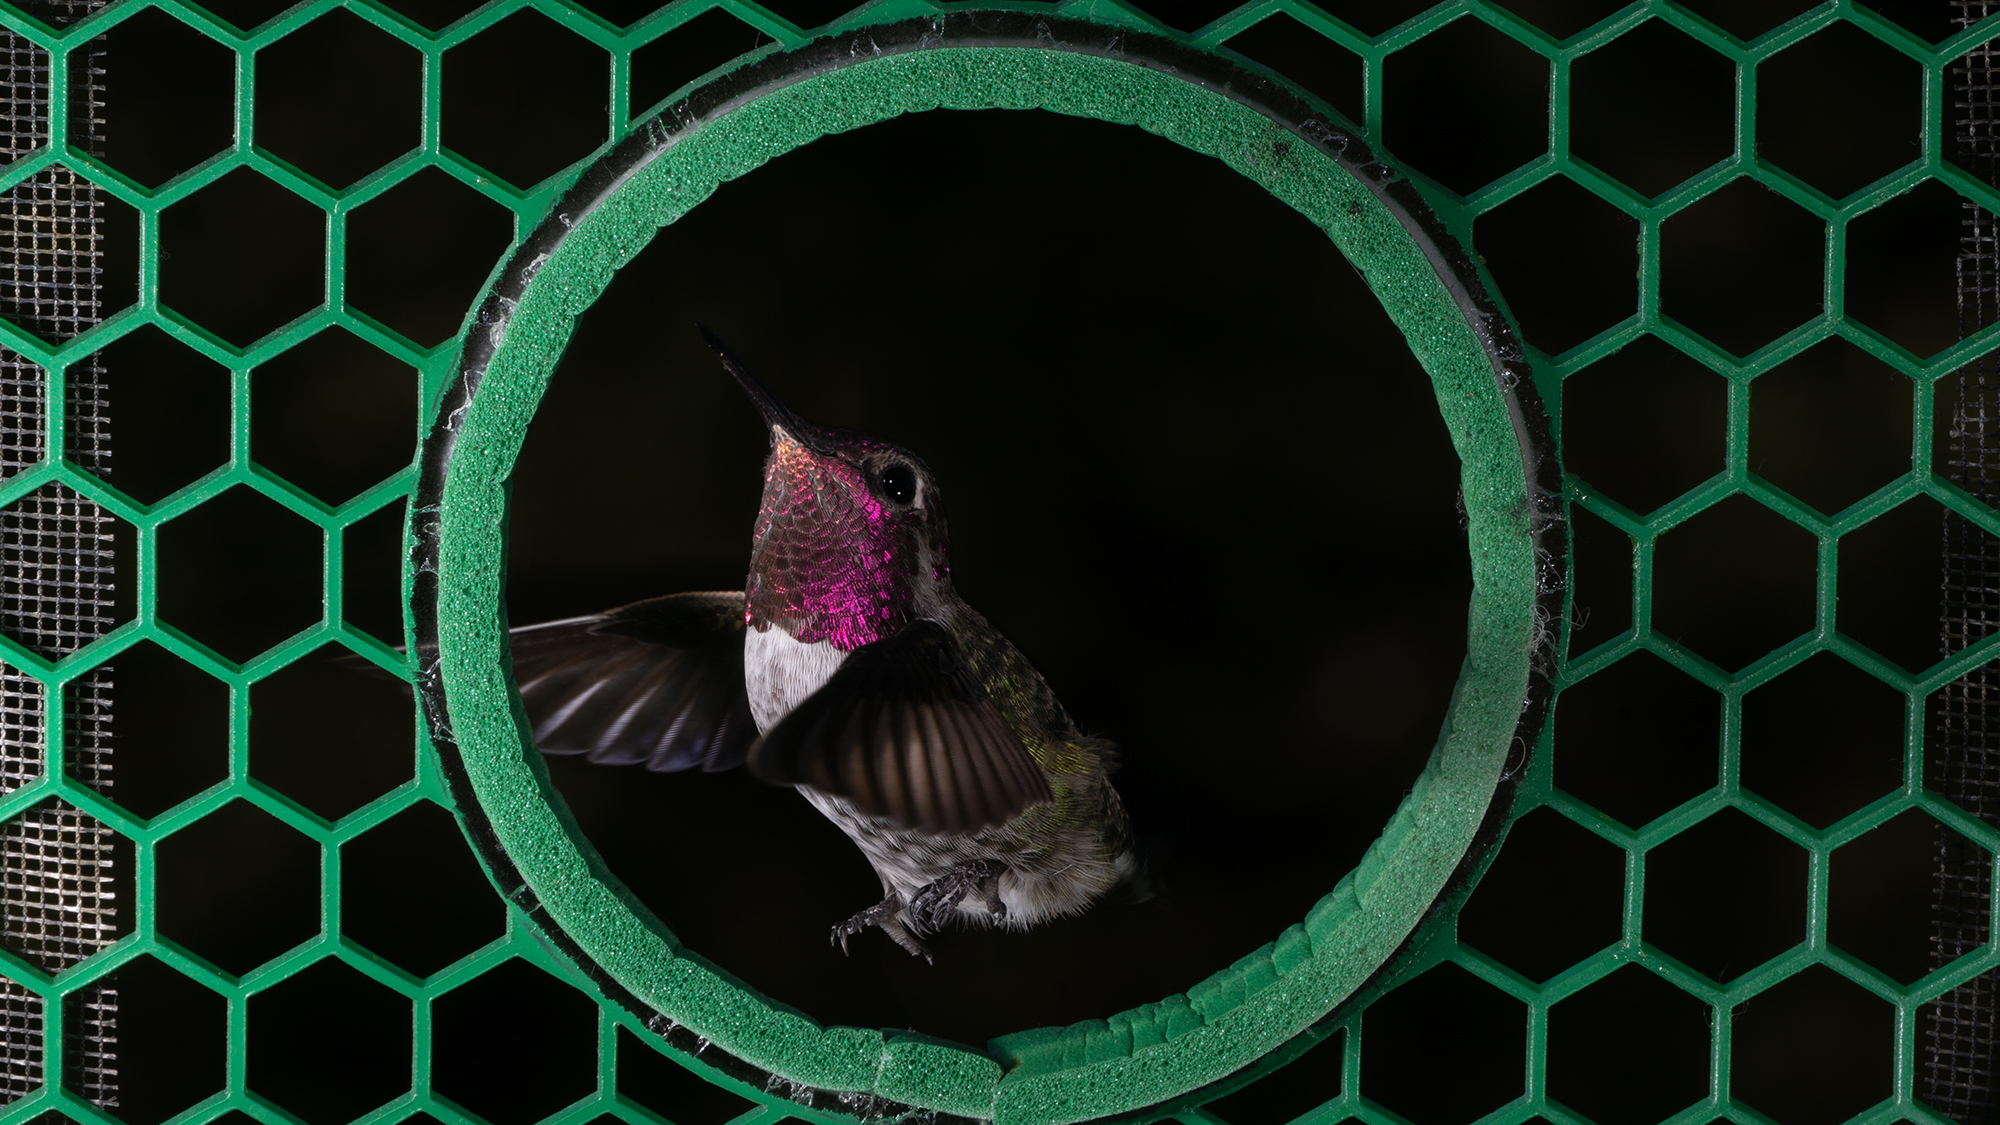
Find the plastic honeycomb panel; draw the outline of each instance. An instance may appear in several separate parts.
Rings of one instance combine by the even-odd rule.
[[[2000,31],[1846,0],[1770,5],[1255,0],[1241,6],[1094,2],[1048,10],[1139,23],[1289,78],[1416,176],[1450,227],[1471,234],[1513,305],[1564,446],[1576,539],[1573,635],[1554,674],[1565,692],[1510,811],[1519,828],[1452,926],[1271,1073],[1174,1104],[1180,1125],[1642,1125],[1646,1122],[1945,1124],[1926,1091],[1925,1021],[1937,1000],[2000,974],[2000,946],[1929,964],[1906,890],[1929,847],[1948,846],[1989,903],[2000,829],[1925,786],[1936,696],[2000,653],[2000,638],[1931,643],[1942,513],[1990,539],[2000,516],[1946,481],[1944,451],[1959,372],[2000,345],[1994,328],[1951,321],[1951,244],[1963,201],[2000,211],[2000,194],[1956,162],[1953,68]],[[97,184],[112,207],[108,319],[60,347],[0,321],[0,345],[53,375],[104,353],[123,464],[103,478],[64,458],[65,404],[50,396],[37,466],[0,483],[0,508],[57,488],[100,504],[133,538],[130,610],[106,637],[57,662],[0,635],[0,660],[60,693],[102,664],[130,670],[130,711],[119,749],[149,758],[109,799],[62,770],[46,770],[0,797],[0,832],[60,799],[118,834],[131,863],[129,934],[53,977],[9,952],[0,971],[41,1000],[44,1086],[0,1111],[5,1125],[56,1112],[81,1121],[704,1125],[843,1119],[730,1077],[606,1001],[484,879],[443,812],[453,801],[416,728],[377,700],[318,730],[333,652],[401,670],[397,556],[419,426],[455,366],[454,332],[493,261],[587,162],[675,94],[746,53],[934,10],[911,0],[845,13],[846,3],[691,0],[668,6],[535,0],[122,1],[62,32],[0,4],[0,27],[49,55],[58,74],[100,42],[113,69],[101,155],[58,135],[0,168],[0,196],[13,199],[58,165]],[[121,1105],[99,1111],[66,1081],[63,1027],[105,985],[124,993]],[[246,583],[201,564],[216,540],[243,540]],[[350,739],[376,747],[351,763],[334,758]],[[435,856],[431,883],[400,859]],[[328,1046],[288,1058],[277,1039]]]

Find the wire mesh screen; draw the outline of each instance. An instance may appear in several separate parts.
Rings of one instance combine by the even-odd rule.
[[[1959,1122],[1990,1121],[1996,1112],[1993,1084],[2000,1043],[1994,1030],[2000,1019],[2000,996],[1991,977],[1981,977],[1947,993],[1928,1009],[1926,1076],[1930,1104]],[[1930,785],[1988,823],[2000,825],[2000,689],[1995,665],[1989,664],[1945,686],[1934,703],[1939,712]],[[1956,512],[1945,514],[1945,592],[1942,655],[1949,656],[1991,634],[2000,622],[2000,545]],[[1931,965],[1945,966],[1988,942],[1992,879],[1984,856],[1963,846],[1961,838],[1940,828],[1935,834],[1938,858],[1933,909],[1936,944]],[[1949,464],[1952,480],[1986,504],[2000,503],[2000,369],[1987,355],[1962,372],[1950,433]],[[1991,43],[1973,49],[1954,69],[1959,160],[1990,184],[2000,178],[2000,63]],[[2000,250],[1993,212],[1966,201],[1958,265],[1959,327],[1963,337],[2000,318]],[[1991,14],[1987,0],[1954,0],[1956,24],[1968,27]]]
[[[113,832],[65,800],[46,800],[0,825],[0,944],[47,973],[66,969],[111,943],[120,906],[112,884]],[[109,518],[97,504],[60,485],[51,484],[0,510],[0,630],[43,656],[66,657],[113,626],[113,545]],[[101,322],[101,194],[71,169],[55,167],[24,180],[0,197],[0,316],[52,344],[68,340]],[[0,666],[0,788],[15,791],[59,761],[67,774],[100,794],[111,791],[111,668],[105,664],[85,674],[59,694],[17,668]],[[51,78],[47,54],[11,33],[0,40],[0,158],[13,159],[50,142]],[[44,368],[12,350],[3,350],[0,364],[0,482],[31,469],[46,456],[52,380]],[[78,1093],[94,1105],[115,1106],[116,992],[106,986],[80,992],[75,1019],[65,1030],[66,1071]],[[64,455],[98,477],[109,473],[109,448],[102,360],[93,357],[67,367],[63,387],[69,432]],[[44,1084],[44,1000],[10,980],[4,987],[6,1074],[0,1078],[0,1099],[15,1100]],[[98,52],[84,52],[75,62],[67,112],[71,142],[85,151],[97,151],[102,68]],[[36,5],[36,14],[61,27],[102,7],[102,0]],[[60,731],[60,756],[49,754],[50,731]],[[63,711],[59,725],[50,723],[52,707]]]

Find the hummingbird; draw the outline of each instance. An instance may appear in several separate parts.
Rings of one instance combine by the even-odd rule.
[[[745,590],[680,593],[510,631],[516,681],[541,751],[660,771],[746,769],[764,782],[793,787],[858,846],[880,879],[884,898],[832,927],[830,939],[846,953],[850,938],[874,926],[910,954],[931,960],[925,939],[952,923],[1017,930],[1082,911],[1117,888],[1136,888],[1142,875],[1129,818],[1110,777],[1117,759],[1111,742],[1082,733],[1030,662],[953,587],[942,491],[933,472],[910,450],[872,435],[812,425],[794,414],[704,326],[704,340],[761,413],[770,441]]]

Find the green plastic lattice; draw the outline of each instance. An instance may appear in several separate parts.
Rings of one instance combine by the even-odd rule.
[[[1992,945],[1910,981],[1896,978],[1829,941],[1834,861],[1913,810],[1948,826],[1993,857],[2000,833],[1924,787],[1924,711],[1930,694],[1996,655],[1992,637],[1922,669],[1904,669],[1841,631],[1841,543],[1922,496],[1997,535],[2000,518],[1932,472],[1937,383],[2000,341],[1992,327],[1922,357],[1848,313],[1848,235],[1852,225],[1929,183],[1992,209],[2000,195],[1948,159],[1949,67],[2000,27],[1992,19],[1934,45],[1851,0],[1828,2],[1746,41],[1679,4],[1637,2],[1565,37],[1553,36],[1499,5],[1471,0],[1437,5],[1373,36],[1299,0],[1247,4],[1179,39],[1226,52],[1234,38],[1281,12],[1357,62],[1362,133],[1387,152],[1398,152],[1387,73],[1399,55],[1468,20],[1492,30],[1513,54],[1548,72],[1547,142],[1467,194],[1431,189],[1448,223],[1462,230],[1549,181],[1567,182],[1637,226],[1636,300],[1616,322],[1558,354],[1534,356],[1543,397],[1560,404],[1565,384],[1641,340],[1660,340],[1726,382],[1726,442],[1712,475],[1645,513],[1590,480],[1571,478],[1571,504],[1630,538],[1630,628],[1563,663],[1558,678],[1585,696],[1652,653],[1721,713],[1713,777],[1667,809],[1626,824],[1566,789],[1562,718],[1534,755],[1514,816],[1542,809],[1623,857],[1622,908],[1610,938],[1553,972],[1530,974],[1463,941],[1437,940],[1400,971],[1402,980],[1463,973],[1526,1030],[1516,1092],[1485,1108],[1490,1125],[1587,1120],[1550,1088],[1568,1040],[1550,1037],[1559,1016],[1642,974],[1704,1025],[1702,1087],[1670,1121],[1767,1120],[1740,1088],[1736,1030],[1790,990],[1808,987],[1859,997],[1885,1017],[1868,1023],[1891,1081],[1853,1120],[1944,1122],[1920,1100],[1922,1006],[2000,965]],[[46,461],[0,487],[0,505],[55,484],[86,494],[137,532],[136,618],[70,657],[52,663],[0,637],[0,657],[56,688],[148,641],[227,686],[230,702],[228,776],[154,816],[138,817],[64,775],[61,708],[49,708],[47,772],[0,802],[7,818],[59,795],[131,840],[136,862],[133,932],[106,951],[52,977],[9,954],[0,966],[45,999],[46,1041],[62,1043],[63,998],[142,958],[155,959],[225,1005],[223,1085],[176,1117],[193,1125],[236,1111],[272,1124],[292,1118],[247,1082],[251,1012],[258,996],[322,963],[336,960],[398,998],[411,1014],[411,1084],[367,1115],[386,1124],[421,1112],[446,1123],[478,1120],[433,1089],[434,1010],[441,998],[515,961],[570,982],[571,970],[511,907],[506,934],[425,977],[387,963],[341,930],[344,857],[399,812],[450,800],[429,756],[417,756],[413,779],[347,815],[325,818],[250,773],[248,731],[251,688],[331,643],[399,668],[394,650],[348,622],[343,575],[346,530],[409,496],[415,478],[400,471],[341,504],[327,504],[250,457],[251,372],[335,326],[419,372],[428,403],[452,376],[453,345],[424,346],[353,307],[345,288],[350,225],[366,205],[420,174],[441,175],[512,213],[520,231],[542,215],[577,168],[516,188],[443,145],[445,56],[528,8],[611,60],[606,136],[622,138],[649,107],[632,105],[632,54],[718,7],[788,50],[813,35],[748,0],[671,6],[624,29],[561,3],[498,0],[434,32],[380,3],[306,2],[245,31],[192,4],[128,0],[59,33],[6,7],[0,25],[51,52],[55,101],[67,97],[67,55],[90,38],[149,11],[163,12],[228,54],[234,65],[233,133],[226,149],[153,188],[68,145],[62,136],[0,172],[3,191],[58,163],[78,170],[139,216],[138,301],[60,348],[0,323],[0,341],[50,373]],[[230,460],[153,504],[137,502],[63,459],[62,383],[65,367],[149,325],[229,371]],[[342,190],[328,186],[257,146],[259,55],[339,8],[421,56],[422,128],[415,148]],[[248,660],[234,662],[160,618],[156,595],[162,527],[241,487],[264,498],[321,537],[320,619]],[[161,301],[163,213],[246,169],[324,219],[325,288],[318,306],[243,347]],[[1760,477],[1750,456],[1753,381],[1828,339],[1843,340],[1906,378],[1912,424],[1900,474],[1837,512],[1822,512]],[[161,844],[242,805],[272,817],[318,853],[318,934],[238,974],[206,961],[159,932],[155,873]],[[1689,38],[1736,77],[1728,154],[1654,196],[1629,187],[1572,153],[1573,68],[1621,41],[1666,26]],[[1663,228],[1744,180],[1768,190],[1822,234],[1821,312],[1740,355],[1663,313]],[[1902,701],[1901,777],[1866,805],[1819,826],[1742,785],[1744,697],[1828,653]],[[1919,82],[1920,143],[1913,158],[1837,199],[1759,154],[1759,82],[1785,50],[1830,33],[1859,36]],[[1811,542],[1811,626],[1731,671],[1654,626],[1661,546],[1747,504]],[[1803,930],[1731,977],[1709,976],[1663,950],[1657,936],[1673,919],[1648,898],[1688,845],[1741,816],[1798,863]],[[1310,1122],[1404,1120],[1370,1090],[1368,1052],[1390,1040],[1364,1007],[1325,1032],[1339,1035],[1339,1063]],[[639,1125],[659,1119],[618,1092],[619,1052],[644,1051],[629,1015],[596,1006],[597,1089],[547,1118],[562,1125],[610,1116]],[[693,1058],[675,1060],[754,1104],[742,1123],[824,1118],[777,1093],[732,1083]],[[54,1109],[83,1120],[100,1113],[54,1084],[6,1109],[8,1123]],[[912,0],[890,0],[831,25],[849,29],[931,12]],[[1064,13],[1144,19],[1102,1]],[[1229,1121],[1226,1109],[1182,1111],[1187,1123]]]

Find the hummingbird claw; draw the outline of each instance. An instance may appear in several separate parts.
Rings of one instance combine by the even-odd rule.
[[[934,933],[942,929],[971,891],[978,890],[987,909],[997,920],[1006,918],[1006,909],[998,894],[998,877],[1008,869],[999,859],[988,858],[959,864],[945,875],[922,888],[912,900],[908,915],[917,931]]]
[[[932,960],[928,949],[901,920],[905,905],[900,897],[893,892],[880,903],[853,916],[832,928],[831,943],[839,946],[844,955],[848,954],[848,938],[872,926],[879,928],[909,954],[924,957],[928,964]]]

